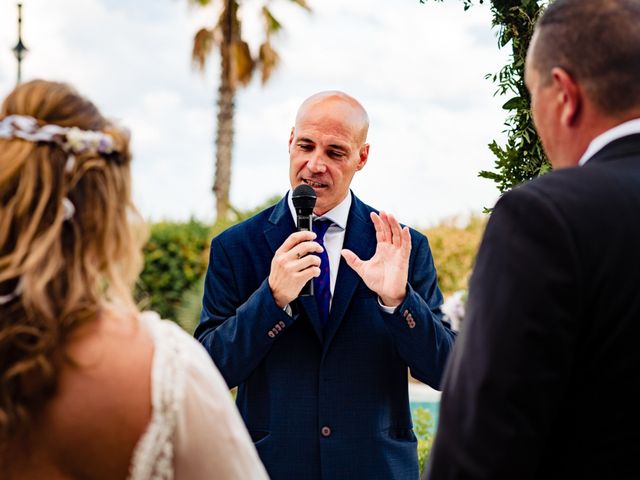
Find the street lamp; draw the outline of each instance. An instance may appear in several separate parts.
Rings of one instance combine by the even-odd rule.
[[[12,49],[17,60],[17,84],[21,83],[21,64],[23,59],[28,51],[22,40],[21,29],[22,31],[22,3],[17,3],[18,11],[18,41],[14,48]]]

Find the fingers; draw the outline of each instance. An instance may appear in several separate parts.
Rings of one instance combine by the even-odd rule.
[[[374,225],[376,233],[376,240],[379,244],[386,241],[385,231],[382,220],[379,215],[374,212],[371,212],[370,217]]]
[[[310,253],[320,253],[323,251],[323,247],[319,243],[312,241],[304,241],[294,246],[287,254],[292,258],[300,258],[304,257]]]
[[[411,243],[411,236],[410,232],[409,227],[405,226],[402,230],[402,247],[405,254],[408,257],[410,253],[412,244]]]
[[[378,243],[383,242],[387,242],[392,244],[397,247],[402,247],[407,237],[396,218],[391,214],[382,211],[378,214],[372,212],[370,215],[376,231],[376,239]],[[406,227],[408,234],[408,228]],[[408,238],[410,240],[410,234]]]
[[[276,252],[272,260],[268,281],[272,294],[277,305],[282,308],[296,298],[306,282],[312,278],[320,275],[320,267],[321,259],[317,256],[308,254],[322,252],[323,248],[316,242],[312,241],[316,236],[314,232],[297,232],[290,235]]]
[[[345,260],[348,265],[357,273],[359,273],[362,266],[364,262],[353,252],[347,249],[343,249],[341,252],[342,256]]]
[[[401,229],[400,225],[393,215],[387,213],[387,217],[391,232],[393,245],[400,247],[402,244],[403,239],[401,235]]]
[[[295,232],[289,236],[279,248],[276,252],[276,254],[288,252],[297,245],[303,242],[314,240],[316,236],[315,232],[309,231],[301,231],[299,232]]]
[[[309,255],[301,257],[297,260],[295,260],[292,266],[294,271],[299,272],[306,269],[310,267],[318,267],[318,271],[319,273],[319,268],[321,264],[321,260],[319,256],[313,255]]]

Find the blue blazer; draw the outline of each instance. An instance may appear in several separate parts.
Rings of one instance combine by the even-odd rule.
[[[387,314],[380,308],[376,294],[368,289],[356,273],[341,259],[328,325],[322,329],[314,297],[302,297],[292,303],[293,317],[275,305],[268,283],[271,261],[276,250],[296,228],[285,197],[278,204],[227,230],[212,240],[201,321],[194,335],[208,351],[230,387],[238,386],[237,405],[271,479],[418,479],[417,453],[408,400],[407,366],[413,376],[435,388],[439,388],[445,364],[454,340],[454,334],[442,321],[440,309],[442,295],[437,285],[435,268],[426,237],[412,230],[412,248],[406,299],[394,314]],[[375,230],[369,216],[372,209],[353,196],[343,245],[364,259],[372,258],[376,247]]]

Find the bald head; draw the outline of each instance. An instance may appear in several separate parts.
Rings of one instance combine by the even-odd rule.
[[[352,97],[340,91],[328,91],[315,94],[304,101],[297,112],[295,124],[291,131],[289,141],[290,169],[290,178],[292,189],[304,182],[316,191],[317,199],[314,211],[315,215],[322,215],[334,208],[348,196],[352,177],[366,165],[369,153],[369,146],[366,142],[369,123],[368,115],[362,105]]]
[[[361,145],[365,143],[368,134],[369,122],[368,114],[364,108],[356,99],[345,93],[340,91],[324,91],[315,94],[309,97],[302,103],[297,112],[295,124],[296,129],[301,121],[307,118],[309,114],[320,110],[327,111],[331,111],[334,115],[338,115],[357,132],[357,142]]]

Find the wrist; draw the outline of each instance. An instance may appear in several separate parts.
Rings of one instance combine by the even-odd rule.
[[[395,308],[399,306],[404,300],[406,297],[406,295],[400,296],[384,296],[380,295],[379,297],[380,301],[383,306],[391,308]]]
[[[271,282],[271,277],[269,277],[268,284],[269,284],[269,288],[275,303],[280,309],[284,309],[290,302],[290,301],[286,299],[275,290]]]

